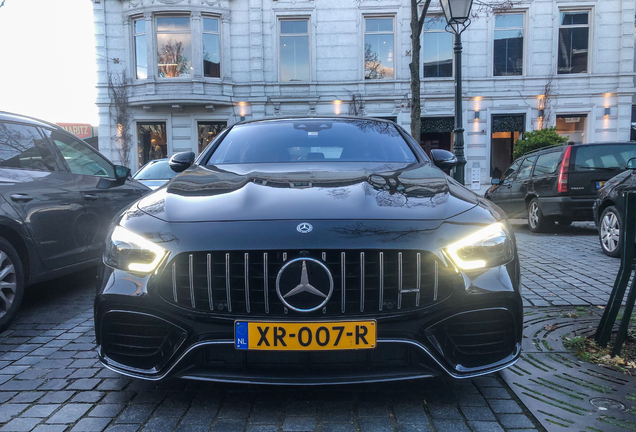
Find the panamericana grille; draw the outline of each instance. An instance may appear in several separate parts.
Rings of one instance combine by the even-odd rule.
[[[161,296],[167,301],[186,308],[204,312],[229,315],[266,314],[278,315],[299,313],[285,307],[276,293],[276,278],[281,267],[294,258],[317,259],[331,271],[334,287],[331,298],[322,309],[301,314],[305,316],[393,313],[399,310],[411,310],[429,306],[448,297],[451,292],[453,273],[431,253],[414,251],[349,250],[345,252],[328,250],[324,251],[301,251],[199,252],[178,254],[168,265],[161,276],[159,289]]]

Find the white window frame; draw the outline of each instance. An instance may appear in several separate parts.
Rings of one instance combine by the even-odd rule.
[[[554,45],[556,48],[554,52],[555,58],[554,68],[555,67],[557,76],[577,76],[588,75],[592,73],[591,69],[593,64],[592,59],[593,54],[592,49],[592,43],[594,39],[593,34],[593,24],[594,10],[592,6],[588,7],[584,6],[559,7],[557,10],[557,24],[556,35]],[[586,72],[576,73],[558,73],[559,51],[560,28],[581,28],[586,26],[588,29],[588,51]],[[561,25],[561,13],[570,13],[572,12],[586,12],[588,15],[588,25]]]
[[[158,14],[153,17],[154,34],[153,35],[155,48],[154,51],[154,65],[153,65],[157,79],[170,81],[187,80],[191,80],[194,76],[194,68],[196,59],[194,57],[194,47],[192,17],[190,13],[177,12],[173,13]],[[158,51],[159,49],[158,34],[185,34],[182,32],[158,31],[157,19],[162,18],[169,18],[171,17],[187,17],[189,20],[190,48],[190,64],[192,68],[189,76],[169,77],[161,77],[159,73],[159,66]]]
[[[362,55],[362,80],[365,82],[381,82],[390,81],[398,79],[398,58],[396,48],[397,39],[396,26],[396,16],[393,14],[381,14],[379,15],[367,14],[362,15]],[[364,56],[365,50],[365,42],[367,34],[393,34],[393,46],[394,60],[393,58],[394,70],[393,77],[386,79],[365,79],[365,60]],[[386,31],[378,32],[367,32],[366,27],[366,19],[391,19],[393,24],[393,30],[390,32]]]
[[[222,27],[222,20],[221,16],[215,15],[202,15],[201,20],[201,35],[200,39],[201,47],[201,55],[200,62],[203,69],[203,58],[204,54],[203,39],[205,34],[217,34],[219,38],[219,77],[211,77],[205,76],[205,73],[203,71],[203,78],[210,80],[220,80],[223,76],[223,50]],[[218,32],[208,31],[204,30],[204,19],[216,19],[218,23]]]
[[[496,79],[505,79],[525,77],[527,73],[527,69],[528,63],[526,59],[528,54],[528,46],[529,32],[527,20],[528,16],[525,10],[511,10],[497,15],[514,15],[523,14],[523,43],[522,66],[522,75],[495,75],[494,65],[495,47],[495,35],[498,30],[515,30],[519,27],[505,28],[496,28],[496,18],[493,18],[491,44],[491,61],[489,66],[491,70],[490,76]]]
[[[287,83],[298,84],[311,82],[314,73],[313,68],[313,54],[312,45],[313,39],[312,37],[311,16],[279,16],[277,22],[277,44],[278,48],[277,53],[278,81],[282,83]],[[308,36],[308,56],[309,62],[308,66],[309,76],[307,81],[282,81],[281,52],[282,43],[281,42],[281,38],[287,36]],[[283,21],[307,21],[307,33],[287,33],[283,35],[281,31]]]
[[[451,76],[447,77],[424,77],[424,63],[423,59],[424,51],[424,35],[427,33],[449,33],[444,30],[431,30],[427,31],[426,28],[423,28],[420,42],[421,44],[420,60],[421,74],[421,79],[428,80],[449,80],[454,79],[455,67],[455,62],[454,47],[455,37],[451,32],[452,37],[451,48],[453,49],[453,53],[451,56],[452,63],[451,64]],[[443,14],[436,13],[426,17],[441,19],[445,23],[445,18]]]

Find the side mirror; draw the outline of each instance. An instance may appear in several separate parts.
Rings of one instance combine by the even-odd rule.
[[[636,158],[632,158],[628,161],[627,165],[627,169],[636,170]]]
[[[457,158],[453,153],[446,150],[440,149],[433,149],[430,151],[430,155],[433,162],[437,167],[443,170],[449,170],[455,167],[457,163]]]
[[[169,165],[172,170],[179,173],[185,170],[190,167],[193,163],[195,159],[195,153],[191,151],[187,152],[181,152],[174,155],[170,158]]]
[[[499,178],[494,178],[492,179],[491,180],[491,184],[494,185],[499,185],[501,182]]]
[[[131,169],[125,166],[117,165],[115,167],[115,179],[118,184],[121,184],[125,183],[126,179],[130,177],[131,175]]]

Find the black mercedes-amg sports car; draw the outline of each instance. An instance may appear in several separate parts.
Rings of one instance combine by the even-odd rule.
[[[445,373],[459,379],[493,372],[515,363],[519,355],[522,327],[519,263],[514,236],[502,211],[443,174],[457,160],[448,151],[432,150],[432,162],[404,130],[392,122],[358,118],[282,118],[239,123],[220,134],[195,161],[193,152],[173,155],[170,166],[181,173],[168,184],[133,204],[113,221],[104,254],[95,306],[95,326],[100,359],[106,366],[122,374],[150,380],[172,376],[200,380],[278,384],[318,384],[364,382],[428,377]]]

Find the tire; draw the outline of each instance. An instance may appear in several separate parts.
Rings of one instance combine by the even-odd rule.
[[[10,323],[17,313],[22,302],[24,294],[24,277],[22,265],[20,258],[14,247],[5,239],[0,236],[0,331],[4,330]]]
[[[599,220],[599,239],[603,253],[611,257],[620,257],[622,249],[622,238],[621,234],[623,227],[622,217],[615,206],[609,206],[603,211]]]
[[[537,233],[545,232],[551,226],[553,226],[554,220],[548,218],[543,215],[539,201],[534,197],[530,202],[528,206],[528,224],[531,231]]]

